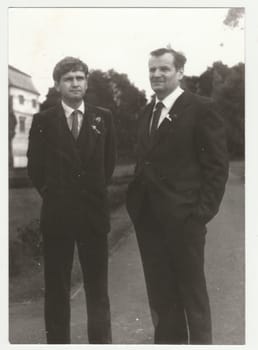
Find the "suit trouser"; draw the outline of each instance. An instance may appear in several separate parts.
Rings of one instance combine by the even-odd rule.
[[[107,235],[96,232],[88,227],[81,228],[78,220],[77,230],[69,234],[56,234],[43,232],[44,256],[45,294],[45,318],[47,342],[51,344],[62,344],[71,342],[70,331],[70,293],[71,275],[75,243],[77,245],[79,259],[82,270],[86,298],[88,321],[88,337],[89,343],[102,344],[111,343],[111,329],[110,310],[108,292],[108,250]]]
[[[211,322],[209,301],[204,272],[204,256],[205,234],[203,229],[198,232],[196,230],[192,231],[193,227],[184,227],[182,223],[177,222],[173,229],[167,230],[163,229],[161,223],[155,218],[155,214],[151,208],[147,198],[144,203],[138,220],[135,224],[135,228],[143,265],[151,313],[155,331],[154,336],[154,342],[164,344],[211,344]]]

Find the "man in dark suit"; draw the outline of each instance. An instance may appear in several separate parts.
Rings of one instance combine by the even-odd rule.
[[[70,343],[70,285],[74,248],[76,243],[83,275],[86,297],[88,320],[88,338],[90,343],[111,343],[111,330],[107,275],[108,263],[108,255],[107,234],[110,229],[109,214],[107,194],[107,186],[113,173],[115,162],[115,152],[114,131],[111,112],[107,110],[86,104],[83,99],[87,88],[88,66],[78,58],[66,57],[55,66],[53,74],[56,89],[61,94],[61,101],[55,106],[34,116],[29,137],[28,160],[28,172],[32,182],[42,197],[43,201],[41,216],[41,228],[43,235],[45,287],[45,318],[47,342],[55,344]]]
[[[151,86],[155,93],[155,97],[151,103],[147,105],[139,119],[139,133],[135,176],[128,189],[127,208],[134,224],[143,265],[152,318],[155,330],[154,342],[166,344],[210,344],[212,340],[210,309],[204,272],[204,248],[207,222],[212,219],[217,212],[222,199],[228,174],[228,160],[223,122],[210,103],[204,102],[198,97],[183,90],[180,86],[186,60],[184,55],[171,49],[162,48],[151,52],[149,63],[149,73]]]

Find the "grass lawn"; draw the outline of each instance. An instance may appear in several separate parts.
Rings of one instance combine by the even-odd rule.
[[[18,229],[23,227],[29,224],[30,222],[39,218],[41,203],[41,199],[37,191],[33,188],[17,188],[9,190],[9,237],[11,241],[17,239]]]

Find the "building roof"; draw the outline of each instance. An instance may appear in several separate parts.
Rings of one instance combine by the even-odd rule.
[[[9,86],[20,88],[27,91],[31,92],[37,95],[40,95],[33,83],[32,80],[31,76],[25,73],[10,65],[8,67],[8,71],[9,75],[8,76],[9,82]]]

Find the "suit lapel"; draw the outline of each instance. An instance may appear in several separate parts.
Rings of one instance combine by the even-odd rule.
[[[59,132],[59,135],[63,135],[64,138],[69,139],[67,138],[71,139],[71,137],[73,138],[68,125],[64,111],[61,104],[58,107],[57,119]]]
[[[84,161],[88,162],[87,161],[90,157],[95,148],[98,136],[97,132],[93,129],[92,125],[94,125],[94,120],[96,117],[96,113],[94,109],[89,106],[90,105],[85,104],[85,111],[81,128],[78,138],[75,142],[76,142],[78,147],[80,150],[81,154],[83,154]]]
[[[189,95],[187,92],[183,92],[177,99],[174,104],[170,110],[168,114],[172,120],[177,120],[180,116],[180,115],[190,103],[190,100]]]

